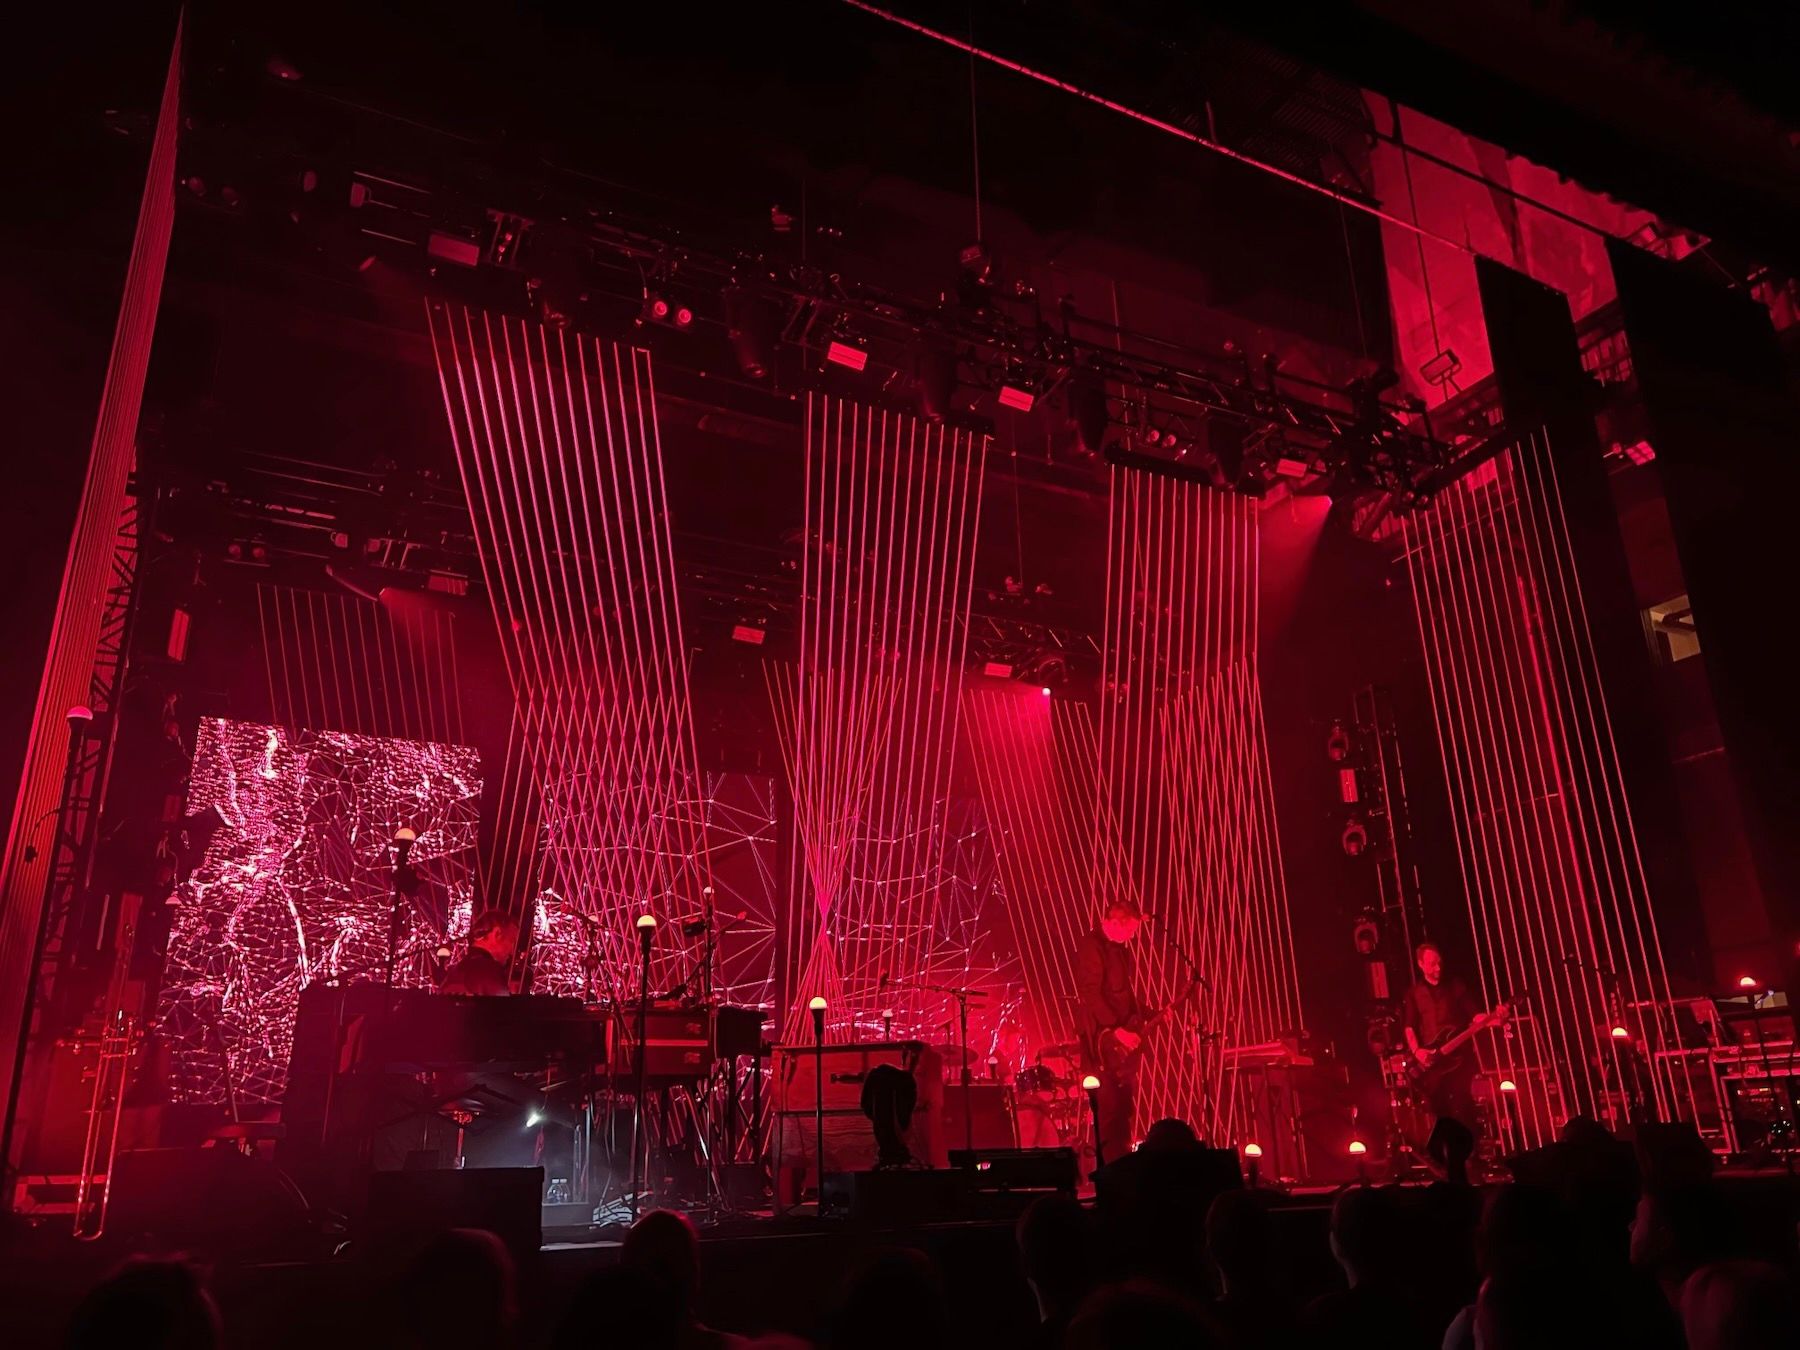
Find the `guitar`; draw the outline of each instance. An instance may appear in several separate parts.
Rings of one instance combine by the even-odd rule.
[[[1442,1033],[1431,1043],[1420,1047],[1432,1053],[1429,1062],[1422,1064],[1415,1059],[1409,1062],[1407,1072],[1409,1080],[1414,1087],[1425,1087],[1460,1062],[1459,1051],[1481,1031],[1503,1026],[1513,1016],[1510,1002],[1501,1002],[1492,1009],[1476,1015],[1468,1025],[1459,1031]]]
[[[1190,1003],[1199,991],[1202,981],[1196,976],[1184,991],[1168,1004],[1144,1017],[1135,1042],[1128,1049],[1121,1035],[1125,1028],[1107,1028],[1098,1033],[1094,1054],[1110,1076],[1119,1081],[1129,1081],[1134,1074],[1147,1046],[1150,1033]]]

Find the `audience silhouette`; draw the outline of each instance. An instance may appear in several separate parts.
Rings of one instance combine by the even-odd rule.
[[[1574,1119],[1553,1146],[1507,1160],[1518,1180],[1479,1193],[1466,1180],[1472,1137],[1451,1123],[1435,1131],[1428,1150],[1442,1178],[1428,1188],[1346,1186],[1329,1208],[1328,1245],[1343,1287],[1325,1291],[1317,1229],[1298,1200],[1235,1185],[1218,1170],[1232,1155],[1207,1149],[1181,1121],[1159,1121],[1141,1149],[1104,1170],[1093,1211],[1068,1194],[1038,1197],[1016,1222],[1017,1269],[939,1265],[922,1250],[894,1246],[830,1253],[830,1270],[851,1269],[834,1302],[818,1275],[799,1265],[782,1281],[800,1315],[750,1317],[729,1277],[707,1296],[699,1235],[687,1218],[664,1210],[644,1215],[624,1237],[615,1263],[548,1294],[539,1264],[526,1268],[533,1319],[521,1322],[520,1274],[502,1241],[484,1230],[449,1229],[398,1260],[385,1277],[373,1266],[334,1318],[308,1307],[305,1326],[343,1325],[342,1347],[545,1347],[561,1350],[939,1350],[1014,1346],[1021,1350],[1294,1350],[1298,1349],[1584,1350],[1612,1345],[1658,1350],[1761,1350],[1795,1341],[1794,1247],[1745,1251],[1752,1243],[1693,1129],[1640,1128],[1633,1149],[1592,1120]],[[220,1350],[233,1343],[200,1269],[177,1260],[133,1260],[93,1287],[68,1321],[69,1350]],[[704,1308],[732,1332],[702,1322]],[[290,1335],[282,1347],[317,1342]]]

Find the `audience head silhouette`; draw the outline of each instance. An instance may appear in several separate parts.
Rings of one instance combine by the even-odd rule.
[[[1016,1235],[1023,1270],[1038,1300],[1041,1315],[1047,1319],[1057,1311],[1073,1307],[1090,1281],[1093,1255],[1087,1215],[1073,1196],[1051,1195],[1036,1199],[1017,1223]]]
[[[451,1229],[437,1235],[418,1252],[400,1280],[400,1326],[420,1345],[434,1346],[455,1342],[505,1347],[511,1343],[517,1312],[516,1274],[512,1258],[499,1238],[484,1229]]]
[[[1267,1285],[1273,1280],[1277,1257],[1274,1222],[1264,1200],[1256,1193],[1239,1190],[1222,1192],[1211,1203],[1205,1221],[1206,1246],[1228,1295]]]
[[[1210,1350],[1222,1342],[1213,1324],[1198,1305],[1163,1286],[1142,1280],[1100,1289],[1085,1302],[1073,1320],[1064,1343],[1067,1350]]]
[[[187,1264],[174,1261],[133,1260],[96,1286],[81,1302],[72,1321],[66,1343],[70,1350],[112,1350],[123,1345],[140,1350],[216,1350],[223,1342],[217,1309],[198,1274]]]
[[[698,1286],[700,1274],[700,1245],[696,1230],[684,1216],[664,1209],[645,1214],[632,1226],[622,1245],[620,1261],[625,1268],[660,1282],[685,1312],[691,1310]]]
[[[1333,1254],[1352,1286],[1387,1277],[1396,1263],[1402,1235],[1393,1198],[1386,1190],[1359,1185],[1343,1192],[1333,1205],[1330,1221],[1330,1241]]]
[[[1790,1341],[1800,1325],[1800,1301],[1796,1300],[1793,1282],[1774,1264],[1755,1261],[1722,1261],[1699,1268],[1687,1281],[1681,1295],[1680,1310],[1689,1350],[1761,1350]]]
[[[1139,1146],[1139,1151],[1151,1154],[1170,1154],[1192,1152],[1200,1147],[1199,1141],[1193,1129],[1186,1121],[1172,1117],[1160,1119],[1152,1125]]]
[[[950,1321],[943,1288],[934,1264],[922,1253],[913,1249],[891,1248],[876,1252],[865,1261],[850,1280],[836,1317],[831,1343],[835,1350],[927,1350],[944,1344],[950,1337]]]

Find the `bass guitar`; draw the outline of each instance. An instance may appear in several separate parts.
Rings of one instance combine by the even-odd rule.
[[[1414,1088],[1426,1088],[1463,1061],[1461,1051],[1480,1031],[1502,1027],[1513,1016],[1510,1002],[1501,1002],[1488,1011],[1477,1014],[1467,1026],[1453,1033],[1447,1029],[1430,1043],[1421,1045],[1421,1049],[1430,1052],[1429,1062],[1421,1064],[1416,1058],[1409,1063],[1407,1073]]]

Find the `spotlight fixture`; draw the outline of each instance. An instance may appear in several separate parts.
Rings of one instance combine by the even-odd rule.
[[[829,342],[826,352],[826,361],[860,373],[866,368],[868,357],[866,350],[850,342],[834,338]]]
[[[1610,1030],[1611,1037],[1616,1040],[1629,1040],[1631,1036],[1630,1031],[1625,1027],[1621,1025],[1613,1025]]]
[[[1350,1142],[1348,1149],[1350,1156],[1358,1158],[1365,1157],[1368,1151],[1367,1146],[1361,1139],[1355,1139]]]
[[[1334,722],[1328,735],[1326,746],[1327,757],[1333,764],[1341,764],[1348,760],[1352,752],[1352,741],[1347,731],[1341,722]]]
[[[1454,379],[1462,371],[1462,363],[1453,350],[1444,349],[1420,365],[1419,374],[1427,383],[1440,385]]]
[[[914,361],[914,373],[921,415],[928,421],[935,423],[943,422],[951,413],[957,382],[957,363],[955,355],[946,348],[927,342],[916,350]]]
[[[659,294],[646,292],[643,298],[638,321],[640,325],[645,322],[666,323],[670,321],[672,306],[667,298]]]
[[[1048,686],[1042,686],[1040,692],[1043,697],[1048,698],[1052,696],[1052,689]]]
[[[1340,843],[1346,855],[1352,858],[1359,858],[1369,847],[1369,836],[1367,828],[1360,819],[1353,817],[1345,825],[1341,834]]]
[[[1740,977],[1737,983],[1740,989],[1749,990],[1755,990],[1758,986],[1758,981],[1754,976],[1747,974]]]
[[[1105,383],[1097,373],[1086,369],[1077,369],[1070,378],[1066,395],[1070,420],[1074,425],[1080,450],[1096,457],[1102,452],[1109,419]]]
[[[1503,1093],[1516,1093],[1517,1089],[1516,1083],[1510,1078],[1501,1079],[1498,1085],[1498,1090]]]
[[[1081,1087],[1085,1092],[1092,1093],[1097,1093],[1101,1085],[1099,1078],[1095,1075],[1089,1074],[1084,1077],[1081,1083]]]
[[[1246,1158],[1255,1159],[1260,1159],[1263,1155],[1263,1151],[1259,1144],[1252,1142],[1246,1144],[1243,1149],[1243,1153]]]
[[[1031,412],[1035,404],[1036,394],[1022,384],[1010,380],[1002,385],[998,398],[1000,405],[1023,413]]]
[[[731,285],[722,292],[721,301],[728,339],[741,373],[747,378],[759,380],[767,377],[773,364],[777,329],[776,315],[763,298],[742,286]]]

